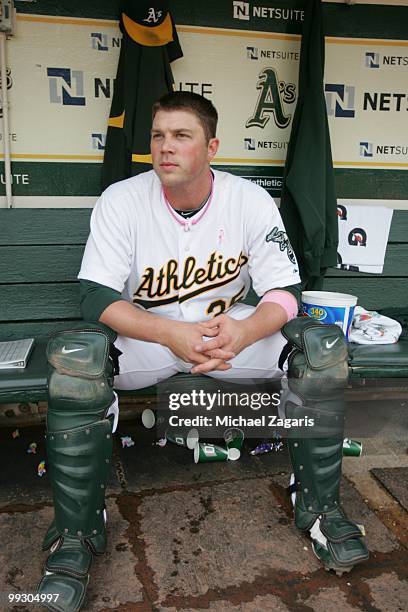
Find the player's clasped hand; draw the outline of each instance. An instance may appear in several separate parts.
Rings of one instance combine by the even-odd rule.
[[[175,321],[171,321],[171,325],[168,328],[165,339],[163,337],[163,344],[169,348],[172,352],[185,362],[196,364],[192,370],[192,373],[204,373],[216,370],[223,371],[230,369],[231,365],[227,361],[235,356],[233,351],[218,346],[210,347],[207,343],[202,341],[204,336],[209,337],[212,339],[219,334],[219,330],[218,326],[207,327],[205,323],[194,323]],[[198,346],[207,346],[209,350],[203,351],[197,350]],[[200,369],[196,370],[199,365]]]
[[[241,352],[247,345],[245,333],[245,325],[242,321],[236,320],[226,315],[220,315],[211,320],[200,323],[205,330],[204,335],[211,337],[209,341],[202,341],[194,347],[199,354],[209,356],[214,360],[216,358],[222,358],[225,353],[231,355],[229,359]],[[201,373],[205,373],[217,368],[211,368],[211,362],[200,363],[192,369],[192,374]]]

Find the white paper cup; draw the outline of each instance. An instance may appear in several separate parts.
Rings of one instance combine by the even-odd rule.
[[[150,429],[154,427],[156,420],[155,414],[153,410],[149,409],[144,409],[141,416],[142,424],[143,424],[145,428]]]
[[[358,298],[353,295],[333,292],[317,291],[306,291],[302,293],[302,308],[304,314],[313,318],[326,324],[336,324],[341,328],[346,338],[348,337],[354,311]]]

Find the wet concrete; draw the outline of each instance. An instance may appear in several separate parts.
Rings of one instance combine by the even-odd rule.
[[[362,458],[345,458],[343,465],[342,500],[350,517],[364,524],[371,559],[340,577],[325,571],[313,554],[308,538],[294,528],[289,497],[286,490],[290,469],[286,450],[254,458],[245,451],[238,462],[194,464],[192,451],[169,444],[164,448],[155,445],[153,434],[143,429],[136,420],[122,424],[115,441],[114,465],[107,494],[109,544],[107,553],[93,562],[85,611],[141,611],[180,612],[208,610],[212,612],[304,611],[333,612],[406,610],[408,606],[408,518],[406,510],[372,473],[373,469],[408,468],[407,440],[386,439],[365,441]],[[37,465],[45,456],[42,428],[20,429],[20,438],[12,438],[10,430],[0,430],[1,479],[0,484],[0,593],[34,593],[47,555],[41,551],[41,541],[52,514],[51,492],[47,473],[41,479],[37,474]],[[36,609],[33,605],[10,606],[3,597],[1,610],[29,611]],[[133,447],[122,449],[120,435],[130,435],[136,443]],[[25,452],[33,440],[39,445],[35,456]]]

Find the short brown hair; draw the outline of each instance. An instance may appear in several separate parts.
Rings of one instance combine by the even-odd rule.
[[[211,101],[204,97],[196,93],[187,91],[175,91],[164,95],[153,105],[152,112],[153,119],[158,111],[187,110],[196,116],[202,125],[207,142],[208,143],[211,138],[215,138],[218,119],[218,113]]]

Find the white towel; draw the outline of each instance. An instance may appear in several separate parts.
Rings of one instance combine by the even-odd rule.
[[[339,243],[338,252],[341,258],[337,267],[348,270],[372,273],[382,273],[389,232],[393,213],[393,209],[382,206],[368,206],[356,205],[346,200],[338,200],[337,206],[339,231]]]
[[[361,344],[392,344],[397,342],[402,332],[402,327],[399,322],[382,315],[375,311],[368,311],[360,306],[356,306],[350,330],[349,341]]]

